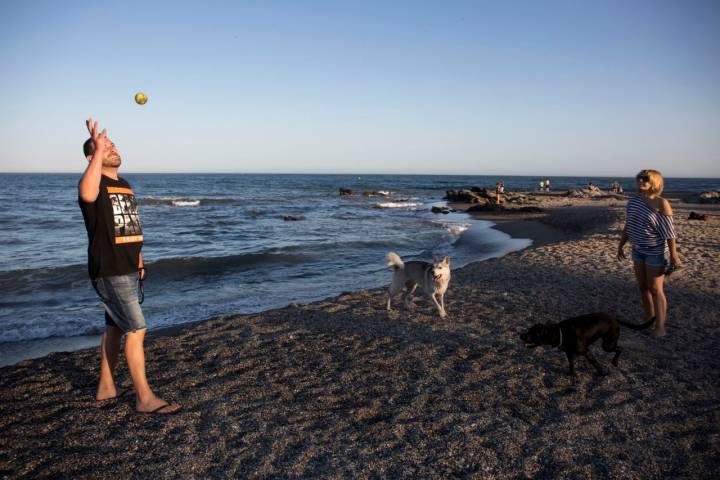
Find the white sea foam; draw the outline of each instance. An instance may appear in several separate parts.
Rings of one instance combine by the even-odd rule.
[[[438,222],[449,234],[459,236],[469,228],[472,224],[466,223],[439,222]]]
[[[450,233],[454,235],[460,235],[470,227],[470,224],[455,224],[451,225],[447,225],[446,230]]]
[[[423,205],[422,203],[416,202],[386,202],[382,203],[377,203],[374,208],[382,208],[380,209],[389,208],[398,208],[413,209]]]
[[[200,204],[200,200],[172,200],[172,205],[180,207],[197,206]]]

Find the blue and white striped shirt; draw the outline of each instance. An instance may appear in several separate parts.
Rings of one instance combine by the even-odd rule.
[[[627,207],[626,231],[634,249],[641,254],[650,255],[662,255],[668,253],[667,240],[676,238],[672,217],[653,210],[645,201],[638,197],[629,200]]]

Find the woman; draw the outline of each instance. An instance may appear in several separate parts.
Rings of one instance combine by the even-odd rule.
[[[665,336],[665,324],[667,313],[667,303],[663,289],[663,283],[667,268],[669,272],[681,266],[676,247],[676,238],[672,217],[672,210],[667,200],[660,196],[665,185],[661,173],[655,170],[643,170],[637,174],[636,179],[639,195],[628,202],[626,224],[618,248],[617,257],[621,260],[626,259],[623,248],[628,239],[631,241],[635,275],[638,283],[645,313],[645,321],[655,317],[654,335]]]

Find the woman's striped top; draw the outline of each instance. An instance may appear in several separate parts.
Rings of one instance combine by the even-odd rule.
[[[672,217],[653,210],[642,198],[636,197],[629,200],[627,207],[626,231],[634,249],[641,254],[650,255],[661,255],[669,253],[666,240],[676,238]]]

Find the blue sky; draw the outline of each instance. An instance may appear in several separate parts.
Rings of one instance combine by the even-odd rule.
[[[658,168],[669,176],[720,177],[720,10],[720,1],[626,1],[382,2],[37,2],[3,1],[0,5],[0,87],[4,93],[0,121],[0,171],[82,171],[85,161],[81,153],[86,116],[99,118],[122,153],[126,172],[275,172],[588,175],[630,176],[643,167]],[[132,101],[135,91],[146,91],[150,101],[141,108]]]

